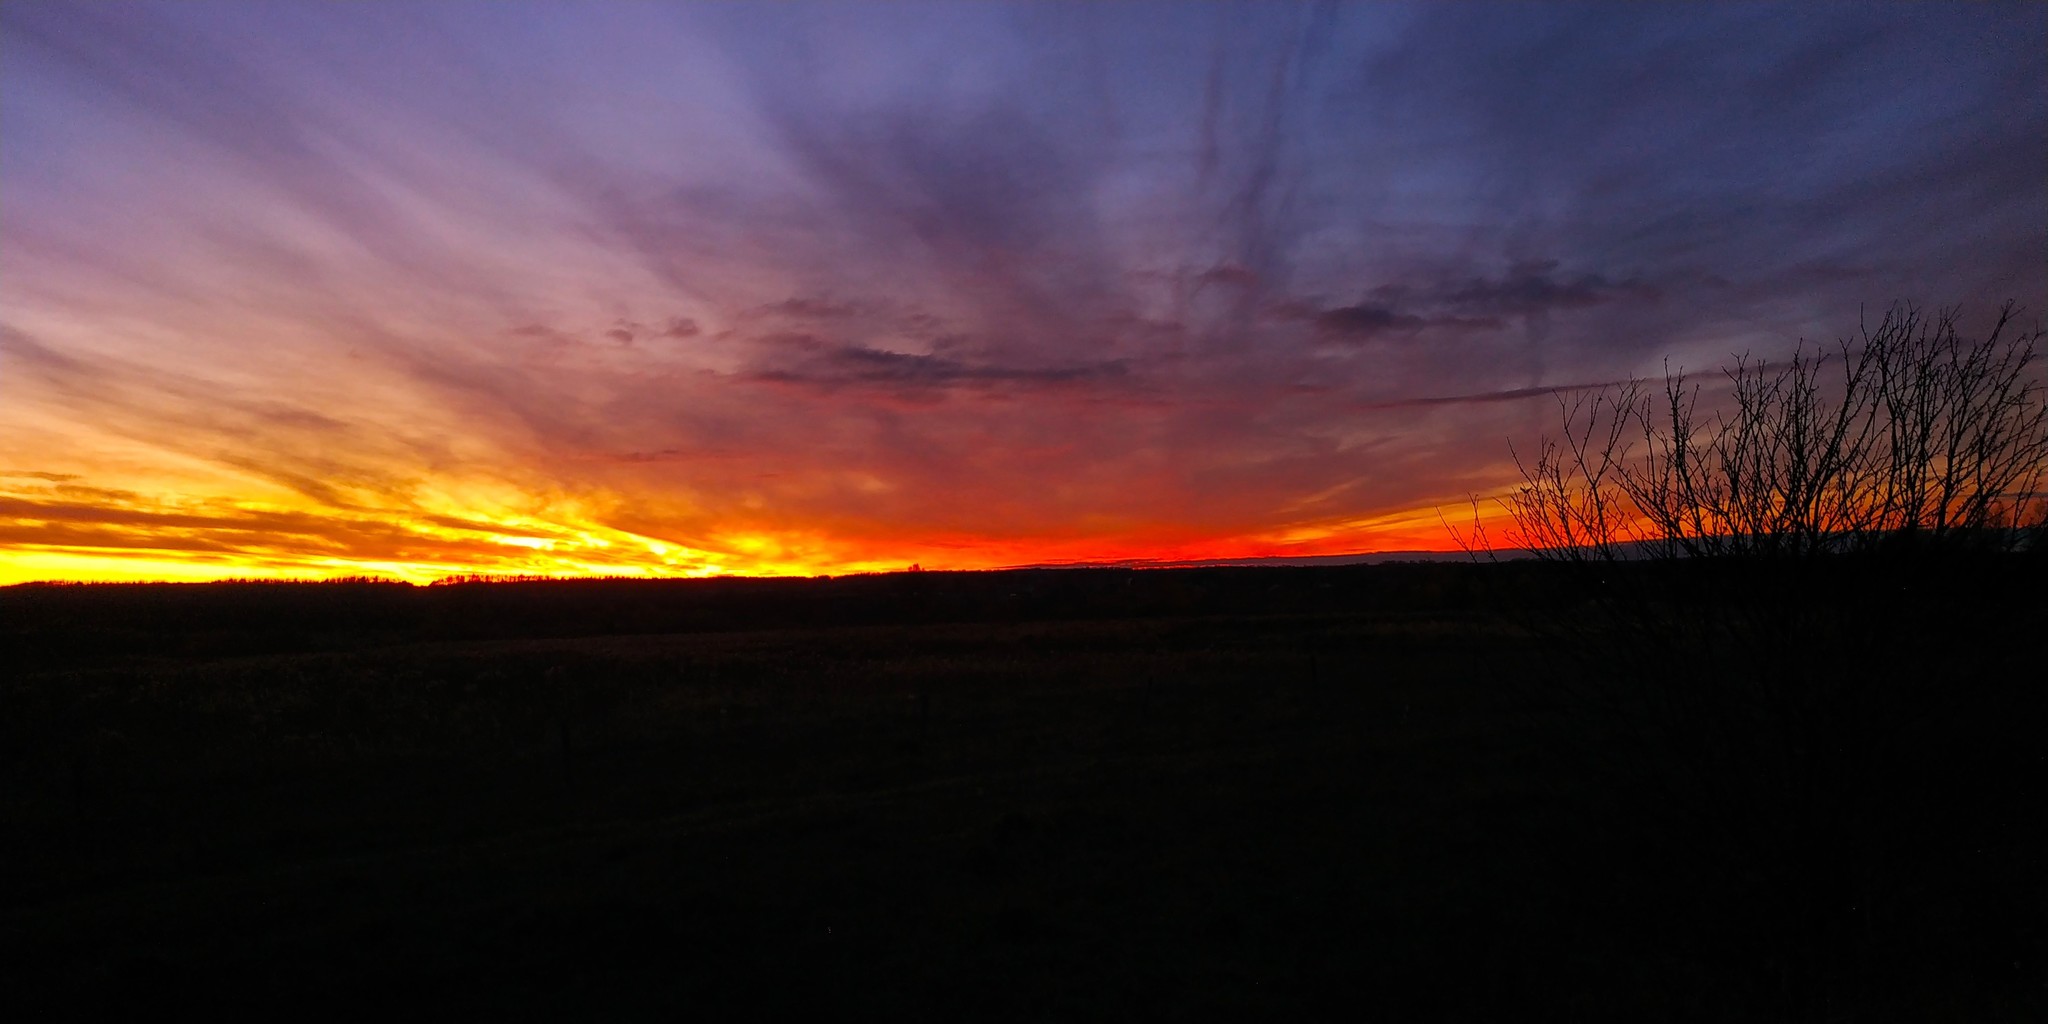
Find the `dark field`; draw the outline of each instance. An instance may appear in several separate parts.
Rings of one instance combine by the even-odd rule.
[[[1609,722],[1560,703],[1540,682],[1561,654],[1518,613],[1562,600],[1533,566],[1390,567],[919,574],[815,581],[13,588],[0,591],[5,888],[0,890],[0,983],[26,1016],[208,1004],[320,1013],[378,1009],[521,1018],[682,1016],[931,1019],[1278,1019],[1307,1013],[1393,1020],[2042,1019],[2047,870],[2038,836],[2040,680],[2019,672],[1990,683],[1961,734],[1929,731],[1901,806],[1869,840],[1898,855],[1838,865],[1882,913],[1841,909],[1756,867],[1820,847],[1713,841],[1732,821],[1661,814],[1600,764]],[[2038,586],[1998,600],[2021,623],[2041,621]]]

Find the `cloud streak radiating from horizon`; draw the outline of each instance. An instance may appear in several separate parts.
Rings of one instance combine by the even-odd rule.
[[[2039,6],[1111,5],[199,4],[7,4],[0,32],[0,580],[386,572],[814,572],[1115,559],[1229,558],[1444,546],[1434,508],[1512,481],[1507,439],[1541,431],[1559,390],[1834,338],[1892,300],[2048,309],[2048,12]]]

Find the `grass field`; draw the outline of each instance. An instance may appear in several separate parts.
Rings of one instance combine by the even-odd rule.
[[[634,634],[633,597],[521,596],[519,607],[562,608],[560,636],[513,615],[435,619],[415,609],[334,617],[347,628],[294,630],[235,610],[318,588],[6,593],[18,666],[4,682],[6,878],[0,925],[8,1001],[45,1015],[200,1003],[317,1012],[382,1009],[517,1018],[680,1016],[893,1019],[1267,1019],[1334,1014],[1389,1020],[1614,1019],[2034,1019],[2043,999],[2041,847],[2017,815],[1983,831],[1970,876],[1888,879],[1886,898],[1919,908],[1845,957],[1784,932],[1785,915],[1743,884],[1744,864],[1666,855],[1674,834],[1570,754],[1600,741],[1598,726],[1519,687],[1547,650],[1473,592],[1482,569],[1383,567],[1294,573],[1283,597],[1258,572],[1142,574],[1141,595],[1105,576],[1088,592],[1122,595],[1076,615],[1071,594],[1008,608],[1018,580],[886,584],[954,589],[955,601],[842,599],[832,614],[751,612],[764,628],[704,615],[719,602],[690,596],[696,627]],[[1982,743],[1985,774],[2039,766],[2039,752]],[[212,626],[163,615],[213,600]]]

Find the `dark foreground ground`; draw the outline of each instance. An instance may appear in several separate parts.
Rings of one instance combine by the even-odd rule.
[[[19,1019],[205,1004],[324,1014],[376,1009],[527,1019],[647,1017],[965,1020],[1262,1019],[1336,1015],[1385,1020],[2043,1019],[2043,866],[2025,785],[1981,783],[2041,770],[2038,723],[1988,725],[1950,777],[1978,822],[1908,869],[1851,889],[1908,910],[1863,919],[1861,937],[1803,939],[1780,891],[1750,887],[1744,855],[1671,856],[1670,827],[1574,758],[1602,727],[1516,685],[1549,653],[1502,612],[1531,593],[1508,567],[1394,567],[898,577],[763,584],[21,588],[0,591],[0,740],[4,740],[0,982]]]

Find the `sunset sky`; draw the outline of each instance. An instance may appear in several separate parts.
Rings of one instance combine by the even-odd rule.
[[[515,573],[791,573],[1331,554],[1448,546],[1438,513],[1511,484],[1510,439],[1534,439],[1555,416],[1554,391],[1831,340],[1898,298],[1988,315],[2005,299],[2048,310],[2048,4],[2002,5],[662,5],[630,3],[8,3],[0,6],[0,580]]]

